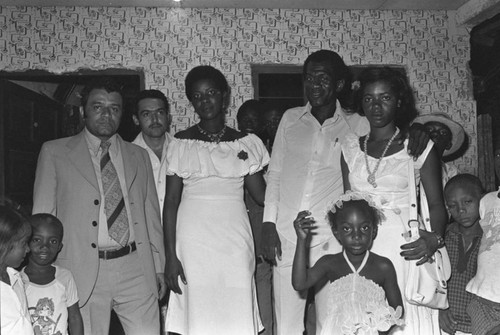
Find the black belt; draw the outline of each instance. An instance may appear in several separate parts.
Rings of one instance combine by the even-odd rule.
[[[99,250],[99,258],[107,260],[112,259],[118,258],[129,254],[135,251],[136,249],[136,244],[137,243],[133,242],[132,243],[124,247],[119,249],[109,250]]]

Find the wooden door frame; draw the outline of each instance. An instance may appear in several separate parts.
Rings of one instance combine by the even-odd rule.
[[[5,123],[3,109],[0,112],[0,203],[2,203],[5,196],[5,158],[4,137],[4,127]],[[0,90],[0,102],[4,101],[5,90]],[[0,85],[2,85],[3,79],[0,78]]]

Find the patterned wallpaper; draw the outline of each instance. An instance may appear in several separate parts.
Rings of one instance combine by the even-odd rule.
[[[472,97],[471,75],[467,66],[469,55],[469,35],[465,28],[456,27],[454,11],[403,11],[247,9],[122,8],[89,7],[0,7],[0,66],[6,70],[43,69],[58,73],[85,68],[97,69],[114,68],[136,69],[144,72],[146,88],[156,88],[162,90],[172,102],[173,120],[172,134],[196,122],[194,114],[184,94],[184,77],[191,68],[200,64],[209,64],[221,69],[226,75],[233,91],[227,122],[234,127],[236,111],[242,102],[253,97],[250,64],[278,63],[283,64],[302,64],[309,53],[319,49],[331,49],[343,56],[347,64],[381,64],[404,65],[418,97],[418,106],[422,113],[445,112],[464,125],[470,137],[470,147],[464,156],[455,162],[463,172],[477,172],[477,153],[475,103]]]

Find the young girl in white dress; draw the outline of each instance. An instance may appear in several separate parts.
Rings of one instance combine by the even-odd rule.
[[[402,325],[402,300],[394,267],[390,260],[369,251],[378,229],[378,225],[384,216],[367,194],[349,191],[329,206],[327,217],[334,235],[343,247],[343,253],[322,256],[310,269],[307,263],[307,242],[316,225],[309,211],[301,211],[294,221],[297,238],[297,245],[293,264],[292,281],[293,286],[298,292],[329,280],[329,305],[328,316],[320,335],[343,335],[360,334],[373,335],[384,334],[394,325]]]
[[[373,244],[372,251],[391,260],[396,270],[399,286],[403,292],[405,290],[410,260],[418,260],[417,264],[422,264],[430,260],[436,250],[444,245],[443,237],[447,216],[442,193],[441,180],[441,163],[436,151],[429,142],[426,149],[414,162],[415,179],[418,183],[421,178],[427,197],[430,214],[432,232],[420,231],[420,239],[408,244],[403,235],[408,229],[410,194],[409,180],[410,162],[413,158],[407,153],[407,140],[402,145],[400,138],[416,115],[412,91],[404,75],[394,69],[377,67],[364,70],[359,77],[360,86],[355,95],[358,113],[365,115],[370,124],[370,132],[365,136],[348,135],[342,144],[342,169],[344,189],[362,192],[370,194],[379,207],[383,209],[386,219],[378,231],[379,238]],[[405,314],[405,326],[390,330],[392,334],[417,335],[427,335],[440,334],[437,310],[410,304],[403,298]]]

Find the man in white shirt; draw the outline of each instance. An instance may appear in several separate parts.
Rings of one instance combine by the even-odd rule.
[[[133,143],[143,148],[148,152],[153,170],[154,177],[160,206],[160,214],[162,215],[163,206],[165,194],[165,182],[167,165],[166,158],[167,147],[170,142],[172,137],[168,132],[171,121],[171,116],[169,112],[169,104],[165,95],[160,90],[143,90],[138,95],[136,102],[136,109],[133,118],[134,123],[142,130],[132,143]]]
[[[342,141],[348,133],[353,132],[359,136],[367,134],[369,130],[369,122],[358,114],[346,112],[342,105],[349,105],[350,81],[350,72],[342,59],[337,53],[327,50],[320,50],[313,53],[306,59],[303,69],[304,90],[308,102],[306,106],[293,108],[286,111],[278,127],[268,172],[268,180],[265,201],[263,232],[263,255],[275,264],[273,279],[277,329],[277,335],[302,334],[304,329],[304,316],[307,292],[295,292],[291,283],[292,266],[296,243],[296,235],[292,223],[300,210],[309,210],[317,227],[313,230],[309,252],[309,263],[311,267],[323,255],[341,252],[341,247],[334,237],[325,217],[327,204],[344,193],[340,162]],[[315,288],[316,320],[316,333],[321,333],[321,326],[328,310],[325,282],[323,285]],[[409,151],[421,152],[420,145],[418,149]],[[411,142],[409,148],[414,148]]]
[[[171,115],[169,112],[169,104],[167,98],[161,91],[152,89],[140,91],[136,99],[135,110],[133,116],[133,120],[136,125],[140,127],[141,131],[132,143],[144,148],[147,152],[151,162],[160,208],[160,215],[163,219],[163,207],[166,190],[166,173],[167,167],[166,154],[168,145],[173,137],[168,132],[171,121]],[[161,301],[161,326],[163,327],[167,309],[166,301],[168,301],[168,297]]]
[[[349,70],[339,55],[331,51],[321,50],[310,55],[304,65],[304,86],[308,104],[303,107],[292,108],[284,114],[277,131],[268,172],[268,181],[265,202],[263,236],[264,256],[276,263],[274,274],[274,286],[277,329],[277,334],[302,334],[304,329],[303,319],[307,292],[295,292],[291,284],[291,275],[293,259],[296,243],[296,236],[293,226],[293,221],[300,210],[309,210],[316,221],[316,227],[310,243],[310,263],[311,267],[322,255],[341,252],[341,248],[332,233],[325,218],[327,203],[343,193],[342,177],[340,163],[341,150],[340,141],[351,131],[359,135],[366,134],[370,128],[366,119],[356,114],[347,114],[336,99],[349,83]],[[316,294],[317,320],[322,320],[321,314],[328,308]],[[317,325],[318,333],[321,328]]]

